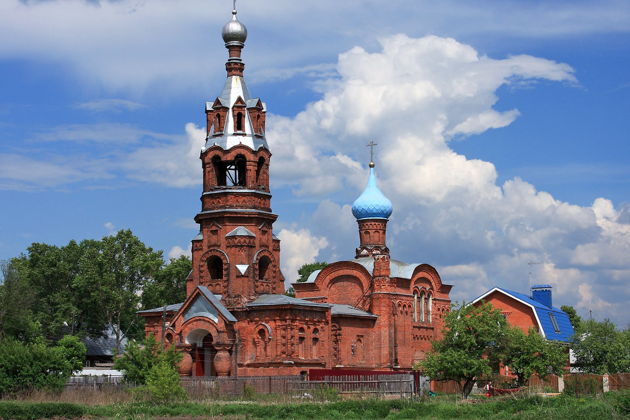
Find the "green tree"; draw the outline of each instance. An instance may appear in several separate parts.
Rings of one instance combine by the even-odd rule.
[[[0,285],[0,340],[7,338],[14,338],[21,341],[30,342],[40,335],[40,326],[35,320],[31,309],[34,301],[34,295],[26,280],[20,277],[12,262],[0,261],[0,274],[2,277]]]
[[[175,370],[178,362],[182,359],[182,354],[176,351],[174,346],[170,346],[167,350],[163,349],[161,343],[158,343],[153,335],[149,335],[142,345],[135,341],[130,341],[123,356],[115,361],[115,368],[123,371],[125,381],[136,384],[141,385],[147,384],[147,376],[150,370],[156,365],[163,362]]]
[[[129,230],[121,230],[115,235],[104,237],[96,246],[85,251],[79,262],[79,272],[75,279],[81,301],[81,307],[90,309],[83,312],[92,334],[102,333],[110,325],[115,335],[116,343],[114,351],[119,352],[123,337],[134,338],[142,335],[142,326],[136,312],[140,306],[142,291],[148,282],[156,275],[163,263],[161,251],[154,251],[143,243]]]
[[[186,280],[192,269],[192,263],[190,258],[186,256],[180,256],[179,258],[170,260],[170,263],[160,268],[153,279],[149,279],[144,288],[142,295],[142,305],[143,309],[149,309],[169,304],[173,304],[183,302],[186,297]]]
[[[549,374],[562,375],[568,359],[568,349],[564,346],[558,343],[549,341],[544,338],[534,329],[530,329],[527,335],[518,327],[508,328],[505,353],[502,359],[502,363],[509,367],[511,373],[517,376],[517,382],[518,386],[524,386],[533,374],[538,374],[542,379]]]
[[[179,374],[175,367],[165,361],[160,361],[151,367],[146,377],[146,382],[148,390],[153,400],[160,403],[185,400],[187,395],[181,384],[181,379]]]
[[[598,374],[626,372],[630,371],[630,334],[626,331],[620,332],[610,320],[605,320],[601,322],[593,320],[582,321],[581,327],[577,330],[573,340],[572,348],[576,359],[576,363],[584,372]]]
[[[574,329],[576,331],[579,327],[580,328],[582,321],[581,317],[577,314],[576,309],[571,306],[567,305],[563,305],[562,307],[561,305],[561,310],[567,314]]]
[[[56,341],[66,334],[86,334],[84,318],[77,302],[78,293],[74,283],[79,267],[79,260],[88,248],[96,246],[97,241],[83,241],[79,244],[72,240],[66,246],[62,247],[38,243],[33,243],[27,250],[27,254],[14,259],[11,263],[17,271],[19,278],[25,281],[33,294],[33,315],[34,321],[41,325],[42,333],[46,339]]]
[[[307,281],[309,276],[315,271],[320,270],[324,268],[328,265],[326,262],[315,262],[313,263],[303,264],[298,270],[299,277],[297,281],[299,283]]]
[[[445,327],[442,340],[433,343],[433,348],[425,360],[415,367],[424,371],[433,380],[454,380],[458,382],[463,398],[467,398],[476,382],[480,377],[488,375],[497,369],[501,357],[505,354],[507,335],[507,325],[504,317],[499,310],[495,309],[489,304],[484,304],[479,306],[463,305],[457,309],[449,312],[445,318]]]

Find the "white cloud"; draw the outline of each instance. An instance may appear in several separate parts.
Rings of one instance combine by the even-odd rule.
[[[277,234],[281,241],[281,268],[287,283],[295,282],[298,277],[297,271],[303,264],[315,262],[316,257],[319,255],[320,251],[328,245],[328,241],[324,238],[315,236],[307,229],[292,230],[288,229],[283,229]]]
[[[177,137],[174,142],[163,144],[156,144],[139,148],[127,156],[122,164],[128,175],[134,179],[176,187],[183,187],[197,185],[201,182],[201,164],[199,158],[201,148],[205,141],[206,131],[189,122],[185,128],[186,136]]]
[[[192,257],[192,254],[190,246],[189,247],[185,249],[179,246],[174,246],[169,250],[168,255],[169,259],[176,259],[182,256]]]
[[[566,64],[529,56],[519,56],[497,59],[479,55],[473,48],[449,38],[430,36],[418,39],[400,35],[381,39],[382,50],[373,53],[356,47],[339,56],[338,78],[327,83],[321,100],[312,103],[294,118],[270,118],[268,137],[274,156],[272,171],[274,185],[288,185],[302,195],[313,197],[344,197],[340,204],[327,200],[321,203],[308,224],[311,235],[325,237],[331,245],[322,251],[321,259],[348,258],[356,245],[356,224],[341,212],[358,194],[367,177],[367,170],[356,163],[368,160],[364,145],[372,138],[378,143],[376,170],[382,189],[394,203],[394,213],[389,224],[388,242],[394,258],[440,266],[445,283],[454,283],[453,299],[470,300],[495,284],[526,292],[533,282],[554,284],[555,303],[597,308],[601,315],[620,320],[627,316],[614,309],[630,298],[630,292],[618,290],[610,286],[629,280],[630,226],[609,200],[598,199],[590,206],[579,206],[563,202],[517,177],[497,184],[497,170],[491,162],[468,158],[450,148],[450,141],[510,124],[519,115],[518,110],[496,111],[497,91],[502,86],[546,80],[577,84],[572,69]],[[338,228],[343,224],[353,230]]]
[[[175,4],[168,0],[104,0],[96,2],[81,0],[32,1],[4,0],[0,4],[0,58],[30,59],[50,65],[61,65],[78,76],[77,83],[85,82],[117,92],[122,89],[138,94],[149,92],[157,96],[209,86],[208,72],[218,75],[222,70],[212,63],[223,49],[218,30],[229,18],[230,4],[193,0]],[[331,66],[322,64],[322,57],[332,58],[340,49],[347,49],[356,44],[375,45],[377,39],[387,34],[403,32],[416,36],[432,33],[461,37],[489,38],[494,44],[510,37],[548,38],[587,34],[628,32],[630,28],[630,7],[622,0],[606,0],[595,2],[538,2],[478,0],[465,2],[454,0],[427,3],[408,0],[398,1],[395,7],[388,3],[371,0],[358,7],[356,3],[325,0],[314,2],[295,2],[283,0],[271,3],[251,2],[240,6],[239,16],[249,29],[251,46],[264,42],[270,45],[282,44],[282,48],[251,48],[246,51],[248,63],[257,63],[252,68],[260,69],[259,81],[311,73],[327,75]],[[526,66],[531,74],[537,71],[536,66],[523,58],[514,62],[513,66]]]
[[[110,99],[100,99],[77,104],[75,108],[96,112],[111,112],[118,113],[124,111],[134,111],[145,107],[145,105],[132,101],[124,99],[108,98]]]
[[[116,229],[117,230],[115,226],[112,222],[106,222],[104,225],[104,226],[107,231],[109,235],[116,233]]]

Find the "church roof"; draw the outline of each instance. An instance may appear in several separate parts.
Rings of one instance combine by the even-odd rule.
[[[378,316],[373,314],[356,308],[350,305],[344,304],[332,304],[331,312],[332,316],[345,316],[354,317],[373,318],[377,318]]]
[[[547,306],[529,296],[522,293],[498,287],[495,287],[472,301],[472,304],[482,300],[493,292],[497,291],[514,299],[524,304],[533,310],[540,331],[543,336],[549,340],[566,342],[570,342],[574,332],[569,316],[559,308],[551,306]]]
[[[392,259],[390,261],[390,278],[396,278],[411,279],[416,268],[423,264],[417,263],[411,263],[411,264]],[[369,273],[373,273],[374,263],[374,258],[370,256],[371,257],[364,257],[346,261],[340,261],[343,262],[350,262],[357,263],[363,266]],[[314,283],[321,270],[316,270],[310,274],[305,283]]]
[[[181,307],[183,303],[184,302],[180,303],[172,304],[166,306],[166,312],[177,312]],[[158,307],[144,310],[137,311],[136,313],[141,314],[139,313],[144,313],[161,312],[165,310],[164,306],[160,306],[162,307]]]
[[[374,168],[370,166],[370,171],[367,185],[362,193],[354,202],[352,208],[352,212],[357,220],[368,219],[388,219],[394,209],[391,202],[381,191],[376,184],[376,177],[374,173]]]
[[[242,99],[245,103],[247,107],[254,106],[260,100],[257,98],[251,98],[243,77],[241,76],[228,76],[222,92],[218,99],[222,106],[229,108],[224,125],[224,132],[219,136],[215,136],[214,130],[213,126],[206,140],[206,145],[202,148],[202,152],[216,144],[226,150],[234,146],[241,144],[245,145],[256,151],[262,147],[269,149],[264,134],[260,135],[254,135],[254,131],[249,112],[245,111],[243,132],[235,134],[235,130],[234,117],[232,109],[237,100]],[[214,102],[206,102],[206,110],[212,109]],[[263,110],[266,108],[263,103]]]
[[[330,304],[313,302],[284,295],[274,294],[264,294],[266,295],[261,295],[255,300],[247,304],[248,307],[272,306],[283,305],[288,305],[303,306],[324,308],[328,308],[331,306]]]

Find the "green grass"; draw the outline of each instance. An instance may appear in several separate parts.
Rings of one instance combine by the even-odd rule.
[[[37,403],[0,401],[0,419],[73,418],[104,418],[149,419],[157,417],[190,417],[244,419],[328,419],[332,418],[353,419],[409,419],[414,418],[437,419],[553,419],[617,419],[630,418],[630,390],[619,392],[612,392],[599,397],[574,397],[565,395],[553,398],[527,397],[481,400],[472,400],[467,402],[455,401],[451,398],[433,398],[421,401],[399,400],[351,400],[325,403],[307,402],[283,404],[269,404],[258,402],[153,404],[149,403],[127,403],[96,406],[62,403]]]

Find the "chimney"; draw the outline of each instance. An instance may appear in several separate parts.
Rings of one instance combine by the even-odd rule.
[[[531,295],[532,299],[542,304],[551,308],[552,306],[552,286],[547,284],[542,285],[535,285],[531,287]]]

